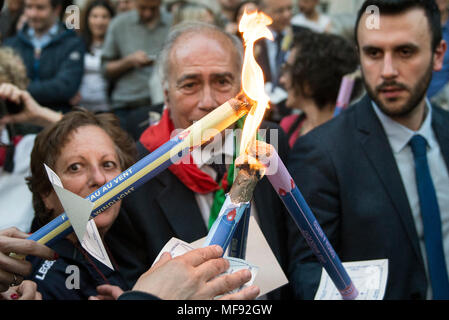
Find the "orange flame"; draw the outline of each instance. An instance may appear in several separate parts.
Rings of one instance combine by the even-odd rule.
[[[266,110],[269,105],[269,98],[264,89],[264,77],[262,69],[257,63],[254,56],[254,42],[264,37],[273,40],[273,35],[267,26],[272,23],[272,19],[268,16],[261,12],[256,11],[249,14],[245,11],[239,23],[239,31],[243,34],[243,38],[245,42],[245,52],[242,73],[242,87],[244,92],[248,97],[256,102],[252,107],[248,114],[244,125],[240,147],[240,154],[246,153],[249,146],[255,141],[257,129],[259,128]]]

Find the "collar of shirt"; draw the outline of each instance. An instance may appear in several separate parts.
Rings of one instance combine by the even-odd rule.
[[[234,135],[233,130],[229,130],[225,133],[224,144],[223,142],[221,134],[218,134],[212,142],[203,147],[195,148],[191,153],[193,159],[198,168],[202,170],[204,166],[206,166],[214,161],[218,156],[225,155],[225,163],[227,164],[231,163],[233,158],[234,152]]]
[[[402,151],[404,147],[408,144],[413,135],[418,134],[422,135],[427,141],[430,149],[435,147],[437,143],[433,134],[431,125],[432,113],[432,108],[430,102],[426,99],[427,112],[426,117],[424,121],[419,130],[415,132],[393,120],[382,112],[373,100],[372,105],[374,110],[378,117],[384,129],[386,134],[394,153],[398,153]]]
[[[28,32],[27,33],[32,43],[35,48],[42,48],[51,41],[52,38],[58,33],[59,29],[58,22],[54,22],[56,23],[44,34],[40,37],[36,37],[35,30],[32,28],[28,28]]]

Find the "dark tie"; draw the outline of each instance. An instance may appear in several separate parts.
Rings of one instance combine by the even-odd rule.
[[[433,299],[438,300],[449,299],[449,283],[443,247],[441,222],[440,213],[434,186],[429,170],[426,153],[427,140],[420,135],[416,135],[411,139],[410,143],[414,157],[418,193],[424,229],[425,246],[427,255],[427,261],[433,295]]]

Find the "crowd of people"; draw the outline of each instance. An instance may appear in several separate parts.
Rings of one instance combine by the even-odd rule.
[[[74,232],[48,246],[26,238],[65,211],[43,168],[46,163],[60,178],[64,188],[84,198],[169,140],[175,130],[185,129],[241,92],[244,43],[237,26],[244,12],[261,11],[270,16],[273,38],[256,41],[253,55],[263,71],[270,106],[260,127],[266,131],[265,139],[276,148],[342,262],[388,259],[388,279],[384,299],[449,299],[449,152],[448,73],[448,0],[365,0],[358,9],[350,37],[333,27],[332,17],[323,11],[319,0],[216,0],[89,0],[76,2],[57,0],[7,0],[0,16],[0,299],[16,300],[157,299],[314,299],[323,268],[267,178],[263,177],[254,190],[251,211],[289,283],[260,297],[259,286],[242,286],[252,278],[248,270],[222,275],[230,266],[220,246],[208,246],[174,258],[167,252],[152,266],[165,244],[174,237],[191,243],[207,235],[232,185],[240,121],[233,125],[214,148],[193,150],[189,161],[174,164],[93,219],[115,269],[108,268],[85,251]],[[341,114],[334,113],[344,77],[359,73]],[[74,289],[66,285],[68,265],[79,268],[79,287]],[[79,28],[71,28],[66,21],[74,11],[72,5],[79,9]],[[372,5],[377,7],[379,25],[373,27]]]

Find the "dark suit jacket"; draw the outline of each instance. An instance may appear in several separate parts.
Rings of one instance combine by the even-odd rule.
[[[120,267],[120,271],[130,283],[134,283],[140,275],[148,269],[164,245],[173,237],[178,238],[187,242],[192,242],[207,235],[207,230],[193,192],[184,185],[169,170],[165,170],[156,177],[125,198],[122,205],[127,211],[128,215],[120,215],[107,235],[107,240],[114,257]],[[255,203],[260,222],[260,227],[280,264],[287,273],[287,224],[293,222],[286,212],[282,203],[265,176],[258,184],[254,192]],[[287,159],[288,147],[285,136],[280,128],[276,126],[279,136],[279,153],[282,158]],[[288,285],[281,290],[277,290],[268,297],[275,299],[282,297],[290,298]]]
[[[422,299],[426,298],[427,282],[424,266],[414,222],[404,186],[390,146],[382,126],[373,109],[369,97],[364,97],[361,101],[339,116],[297,140],[290,155],[289,168],[305,198],[343,262],[389,258],[389,273],[385,299]],[[296,263],[291,269],[292,279],[296,297],[303,298],[314,298],[321,272],[321,268],[303,240],[295,245]],[[449,113],[436,107],[433,110],[432,126],[435,132],[446,163],[449,164]]]

